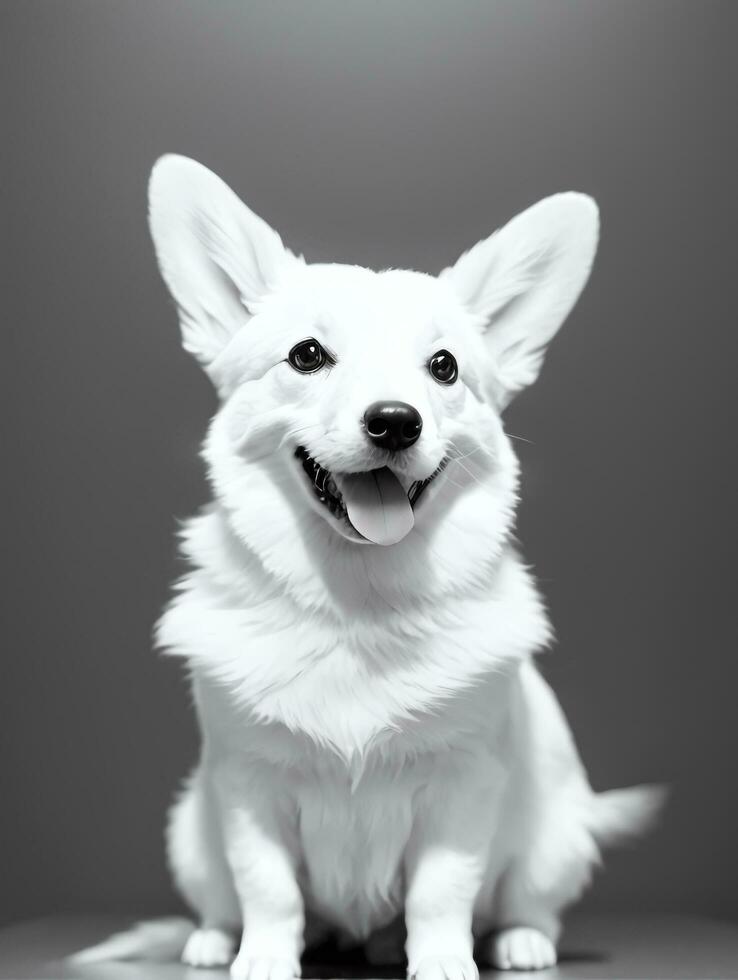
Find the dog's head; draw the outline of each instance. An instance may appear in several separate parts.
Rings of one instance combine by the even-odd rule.
[[[216,492],[246,536],[289,533],[296,524],[312,535],[358,544],[394,545],[420,532],[427,538],[448,520],[460,529],[471,498],[486,495],[481,520],[508,528],[515,502],[517,465],[499,417],[514,393],[536,380],[547,345],[572,308],[587,279],[596,248],[599,221],[593,200],[571,192],[546,198],[473,247],[438,277],[407,271],[374,271],[346,265],[310,265],[284,248],[279,236],[210,171],[187,158],[168,155],[155,164],[150,187],[151,228],[162,273],[178,306],[184,345],[203,365],[223,399],[206,449]]]

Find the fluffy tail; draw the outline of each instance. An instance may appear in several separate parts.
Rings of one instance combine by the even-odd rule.
[[[597,842],[603,846],[617,845],[631,842],[651,829],[658,821],[661,812],[669,794],[668,787],[661,785],[640,785],[634,787],[612,790],[594,795],[591,806],[590,829]]]
[[[137,923],[128,930],[111,936],[103,942],[73,954],[70,958],[76,964],[88,964],[111,960],[143,960],[165,962],[178,960],[181,956],[188,938],[194,929],[193,923],[186,919],[171,917]]]

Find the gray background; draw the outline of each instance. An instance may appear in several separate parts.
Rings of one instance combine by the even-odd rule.
[[[174,526],[207,498],[197,448],[215,401],[206,381],[179,347],[175,316],[156,271],[145,222],[145,188],[149,167],[162,151],[185,152],[212,167],[309,258],[437,270],[502,221],[546,194],[573,188],[594,194],[603,210],[603,241],[591,284],[553,348],[541,381],[508,412],[525,468],[520,536],[548,597],[560,642],[544,664],[572,723],[596,788],[654,779],[671,781],[676,791],[661,831],[636,851],[614,854],[589,901],[591,907],[737,912],[735,734],[736,662],[734,601],[735,495],[735,58],[736,4],[713,2],[414,2],[41,2],[0,3],[3,374],[3,646],[0,694],[0,917],[59,910],[175,910],[163,862],[162,829],[166,802],[197,753],[194,727],[180,668],[151,653],[150,632],[175,571]]]

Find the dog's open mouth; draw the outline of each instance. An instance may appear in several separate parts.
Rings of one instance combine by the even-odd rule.
[[[295,452],[318,500],[339,520],[344,519],[366,540],[375,544],[388,545],[396,543],[406,536],[414,525],[414,509],[424,491],[445,466],[445,459],[429,477],[412,483],[407,492],[392,470],[385,466],[374,470],[334,475],[312,458],[304,447],[298,446]]]

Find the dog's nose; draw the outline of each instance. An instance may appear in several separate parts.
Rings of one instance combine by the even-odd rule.
[[[422,419],[418,411],[410,404],[399,401],[380,401],[372,403],[364,414],[364,421],[367,434],[374,445],[380,448],[396,451],[408,448],[418,440],[422,429]]]

